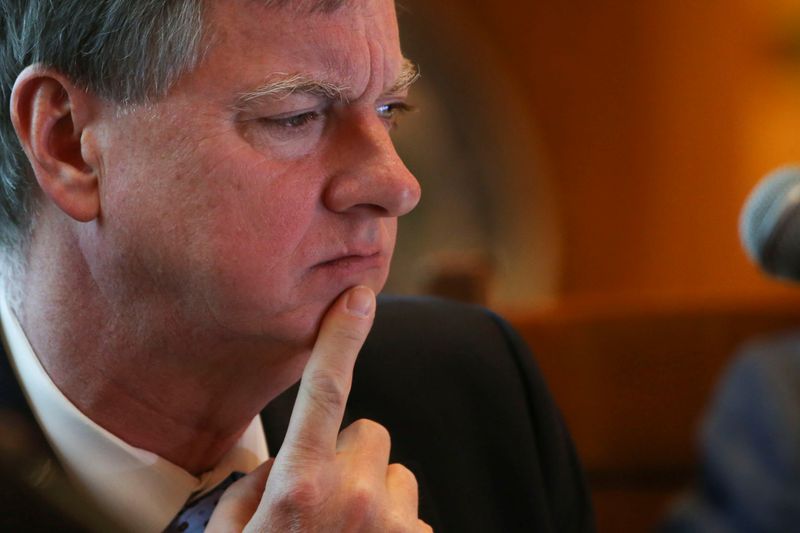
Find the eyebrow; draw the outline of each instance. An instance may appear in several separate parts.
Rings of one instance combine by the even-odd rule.
[[[304,74],[275,73],[265,83],[253,90],[243,93],[238,96],[234,105],[235,109],[245,111],[251,108],[259,101],[266,98],[279,99],[286,98],[296,93],[308,94],[331,100],[348,101],[346,94],[350,87],[316,79]],[[404,59],[399,76],[384,94],[392,95],[404,92],[415,82],[420,78],[420,72],[418,66],[408,59]]]
[[[391,95],[401,93],[407,90],[419,79],[421,75],[419,67],[409,59],[404,58],[400,74],[394,84],[384,93]]]

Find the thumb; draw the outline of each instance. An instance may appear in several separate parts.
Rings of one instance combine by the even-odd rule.
[[[224,493],[211,516],[205,531],[207,533],[239,533],[252,518],[261,500],[267,480],[275,459],[270,458],[251,473],[232,484]]]

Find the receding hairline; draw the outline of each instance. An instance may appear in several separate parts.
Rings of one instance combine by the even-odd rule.
[[[298,93],[311,95],[331,100],[348,101],[348,93],[352,88],[303,73],[274,73],[267,77],[264,83],[255,88],[244,92],[238,95],[234,107],[239,110],[245,110],[249,109],[261,101],[267,99],[282,99]],[[396,95],[407,91],[413,83],[419,79],[420,73],[418,66],[409,59],[403,58],[400,74],[382,94],[389,95]]]

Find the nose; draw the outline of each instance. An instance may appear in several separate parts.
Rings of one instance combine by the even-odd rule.
[[[375,121],[364,119],[341,130],[330,148],[332,174],[323,195],[323,202],[329,210],[339,213],[362,211],[370,212],[382,217],[397,217],[407,214],[418,204],[421,193],[420,185],[399,157],[387,130],[381,121],[375,117]]]

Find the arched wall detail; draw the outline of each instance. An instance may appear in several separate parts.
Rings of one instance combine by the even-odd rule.
[[[558,296],[561,252],[561,241],[555,192],[526,98],[478,24],[455,6],[416,0],[407,2],[399,10],[404,53],[421,66],[422,78],[412,92],[411,102],[422,111],[405,118],[395,136],[398,151],[423,185],[423,199],[416,212],[402,219],[393,269],[387,291],[418,294],[432,270],[453,259],[480,261],[488,258],[494,268],[494,278],[488,293],[489,303],[500,308],[526,308],[548,302]]]

